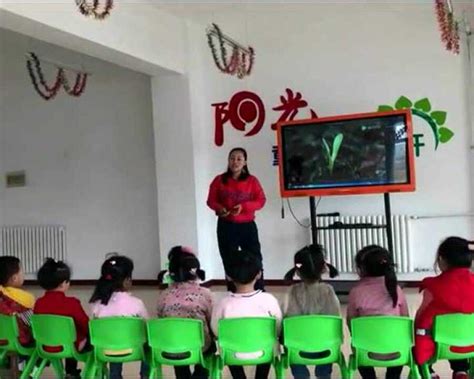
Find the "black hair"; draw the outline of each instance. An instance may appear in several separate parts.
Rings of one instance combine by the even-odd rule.
[[[227,263],[227,274],[235,283],[240,284],[248,284],[252,282],[263,269],[261,257],[260,257],[255,253],[251,251],[247,250],[236,250],[231,252],[230,257]]]
[[[318,244],[313,244],[304,247],[298,251],[296,253],[294,257],[294,267],[285,274],[285,280],[292,280],[295,274],[298,274],[303,281],[314,282],[321,280],[322,275],[326,267],[329,269],[329,274],[331,278],[335,277],[339,274],[337,269],[333,266],[325,262],[325,252],[323,247]]]
[[[41,287],[46,290],[52,290],[57,288],[64,282],[69,282],[71,277],[71,269],[67,264],[62,261],[57,261],[52,258],[47,258],[44,264],[42,265],[37,274],[37,279]]]
[[[205,280],[205,273],[200,267],[200,263],[197,257],[192,253],[188,251],[184,250],[179,245],[179,250],[176,250],[171,256],[169,262],[169,273],[172,280],[177,283],[190,281],[195,280],[198,278],[201,280]]]
[[[378,277],[385,276],[385,286],[392,300],[394,309],[398,302],[398,290],[397,292],[398,283],[395,271],[395,265],[393,262],[392,256],[388,250],[378,245],[368,245],[357,252],[355,260],[356,265],[360,272],[362,277]]]
[[[17,257],[11,256],[0,256],[0,285],[6,286],[11,278],[20,271],[20,261]]]
[[[102,265],[101,270],[101,275],[97,283],[94,291],[89,301],[91,304],[98,301],[102,304],[107,305],[113,293],[115,292],[124,290],[124,281],[127,279],[131,279],[134,266],[133,261],[127,257],[122,255],[110,256]]]
[[[469,241],[463,238],[459,237],[452,236],[445,239],[440,245],[438,249],[437,256],[443,258],[444,262],[451,268],[467,268],[471,267],[474,257],[474,241]]]
[[[240,181],[246,180],[250,175],[250,174],[247,163],[246,163],[243,168],[241,173],[237,180]],[[246,161],[247,161],[247,153],[245,149],[241,147],[236,147],[232,149],[231,149],[228,155],[228,159],[231,157],[232,153],[237,152],[241,152],[243,155]],[[225,185],[227,183],[228,179],[232,177],[232,173],[229,167],[228,167],[226,171],[222,176],[222,181]]]

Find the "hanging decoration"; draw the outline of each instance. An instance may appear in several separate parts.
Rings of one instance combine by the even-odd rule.
[[[441,35],[441,39],[447,51],[450,51],[455,54],[459,54],[460,50],[459,22],[455,20],[451,0],[435,0],[435,6],[438,24],[440,31]]]
[[[207,30],[206,33],[209,46],[215,63],[218,69],[223,73],[236,76],[240,79],[250,75],[253,67],[255,56],[254,50],[251,46],[245,47],[224,34],[222,32],[217,24],[213,23]],[[215,39],[217,39],[219,51],[218,53],[215,43]],[[228,50],[228,49],[230,49],[230,55]]]
[[[81,14],[87,17],[92,17],[98,20],[103,20],[110,15],[110,13],[113,7],[113,0],[105,0],[105,4],[101,7],[101,0],[75,0],[79,10]]]
[[[57,69],[56,77],[53,84],[49,85],[46,80],[41,66],[41,62],[37,55],[31,52],[27,55],[27,59],[26,63],[29,75],[36,92],[45,100],[50,100],[54,98],[62,87],[71,96],[77,97],[81,96],[85,89],[87,81],[88,74],[83,72],[76,72],[74,84],[72,88],[66,74],[65,68],[59,66]]]

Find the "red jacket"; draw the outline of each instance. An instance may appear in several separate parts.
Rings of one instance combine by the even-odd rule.
[[[24,345],[28,345],[32,342],[32,338],[30,326],[30,319],[32,312],[32,310],[23,306],[7,296],[0,292],[0,314],[9,315],[15,314],[17,319],[18,326],[19,332],[19,340],[20,344]]]
[[[76,347],[79,347],[79,344],[87,338],[89,334],[88,329],[89,318],[82,307],[80,301],[74,297],[67,297],[64,292],[56,291],[46,291],[44,295],[36,301],[34,309],[34,314],[49,314],[72,317],[76,328],[76,333],[77,337],[76,342]]]
[[[257,178],[251,175],[247,179],[239,181],[229,177],[225,185],[222,181],[222,175],[218,175],[211,183],[207,203],[208,206],[217,213],[223,208],[230,210],[237,205],[242,205],[242,210],[240,214],[235,216],[231,215],[225,217],[225,220],[237,223],[252,222],[255,218],[255,211],[263,208],[266,201],[264,192]]]
[[[474,313],[474,274],[467,268],[455,268],[444,272],[440,275],[436,277],[425,278],[421,283],[420,290],[428,290],[433,299],[426,306],[421,308],[415,319],[415,326],[417,333],[415,336],[415,358],[418,364],[422,364],[429,360],[435,353],[435,343],[430,335],[418,335],[418,329],[425,329],[431,332],[435,316],[444,314],[459,313]],[[452,352],[467,352],[474,351],[474,346],[468,347],[453,347]]]

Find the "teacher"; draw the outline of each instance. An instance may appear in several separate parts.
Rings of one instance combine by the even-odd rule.
[[[218,215],[217,232],[218,246],[226,274],[233,254],[239,249],[243,249],[253,252],[262,260],[262,256],[257,227],[255,220],[255,211],[260,210],[265,204],[266,200],[264,192],[257,178],[250,174],[247,163],[247,151],[239,146],[229,151],[227,171],[215,177],[210,186],[207,204]],[[256,284],[255,289],[263,289],[263,276]]]

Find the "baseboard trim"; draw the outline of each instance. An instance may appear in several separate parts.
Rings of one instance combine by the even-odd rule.
[[[341,295],[348,294],[350,290],[357,282],[356,280],[325,280],[325,282],[331,284],[335,289],[336,293]],[[160,284],[157,280],[149,279],[138,279],[133,281],[133,285],[137,287],[144,286],[152,286],[163,289],[168,286],[165,284]],[[277,279],[265,279],[265,286],[270,287],[286,287],[298,282],[299,281],[289,281]],[[202,283],[202,287],[210,288],[218,286],[226,286],[226,281],[223,279],[212,279]],[[86,279],[88,280],[72,280],[70,285],[77,286],[94,286],[98,280]],[[419,288],[421,281],[399,281],[399,285],[403,288]],[[38,285],[37,280],[25,280],[25,285]]]

